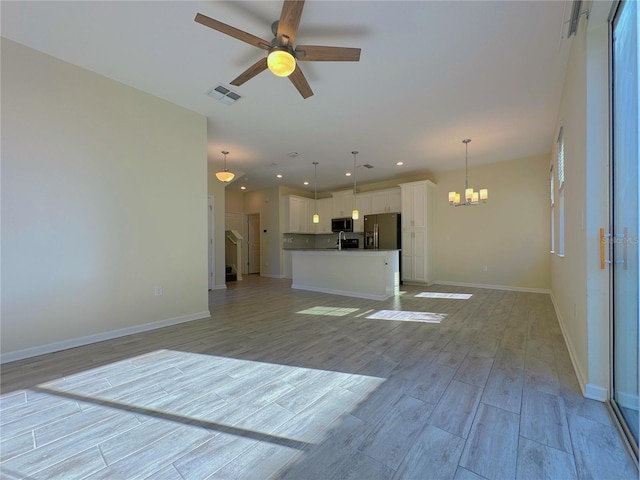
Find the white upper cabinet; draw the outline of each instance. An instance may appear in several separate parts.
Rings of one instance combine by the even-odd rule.
[[[319,216],[319,223],[315,225],[315,233],[331,233],[332,203],[333,205],[332,198],[318,199],[315,209]],[[313,210],[314,202],[312,199],[311,204],[312,205],[311,210]],[[313,215],[314,211],[309,213]]]
[[[332,193],[333,199],[333,218],[347,217],[351,216],[354,204],[354,199],[353,190],[346,190]]]
[[[293,195],[288,195],[284,197],[284,233],[314,233],[314,226],[312,222],[313,209],[312,200],[307,198]]]
[[[401,188],[390,188],[392,189],[387,189],[370,192],[371,198],[371,211],[367,212],[371,214],[382,213],[392,213],[401,212],[402,205],[401,204]]]
[[[369,214],[373,212],[371,212],[372,197],[371,193],[361,193],[356,195],[356,207],[359,213],[359,218],[356,220],[354,220],[354,232],[364,232],[364,216]]]

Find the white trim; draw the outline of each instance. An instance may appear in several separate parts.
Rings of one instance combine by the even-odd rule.
[[[434,284],[478,288],[491,289],[511,291],[515,291],[547,294],[551,294],[551,291],[548,289],[544,289],[524,287],[520,287],[500,285],[495,285],[481,284],[458,282],[445,281],[441,280],[436,280]]]
[[[592,384],[587,384],[584,395],[586,398],[602,402],[607,402],[608,398],[608,389]]]
[[[564,320],[561,314],[557,301],[553,292],[550,292],[550,295],[562,334],[569,353],[572,364],[583,396],[586,396],[587,388],[585,373],[579,368],[579,364],[576,360],[575,350],[566,331],[564,324]]]
[[[214,287],[213,290],[223,290],[227,288],[226,284],[219,284]]]
[[[135,326],[62,341],[11,352],[0,354],[0,364],[24,359],[99,342],[125,336],[165,327],[173,325],[211,317],[210,311],[204,311],[191,314]]]
[[[626,408],[637,410],[640,403],[640,400],[637,394],[617,392],[616,395],[616,401],[621,407]]]

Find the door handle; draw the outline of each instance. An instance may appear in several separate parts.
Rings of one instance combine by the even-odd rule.
[[[605,255],[605,247],[607,243],[606,240],[611,237],[611,234],[604,234],[604,228],[599,228],[600,236],[599,234],[600,242],[600,269],[605,269],[605,264],[611,264],[611,260],[606,260]]]

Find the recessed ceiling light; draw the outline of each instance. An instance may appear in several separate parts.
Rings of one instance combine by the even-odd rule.
[[[309,182],[308,181],[304,181],[303,184],[305,185],[309,185]]]
[[[277,178],[281,178],[284,176],[281,174],[277,174],[276,176]]]
[[[400,161],[396,162],[397,167],[398,166],[400,166],[404,165],[404,162],[403,161]]]
[[[246,186],[241,186],[241,188],[240,186],[241,190],[246,190]]]
[[[351,172],[347,172],[346,171],[345,176],[351,176]]]

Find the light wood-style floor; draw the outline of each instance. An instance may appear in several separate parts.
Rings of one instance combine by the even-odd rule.
[[[248,276],[243,281],[230,283],[227,290],[211,292],[211,318],[4,365],[2,371],[0,474],[3,479],[272,479],[457,479],[573,479],[624,480],[639,478],[602,403],[583,399],[548,295],[455,287],[402,287],[401,296],[381,302],[292,290],[289,281]],[[380,309],[425,312],[442,323],[367,319]],[[414,297],[422,292],[469,293],[470,299]]]

